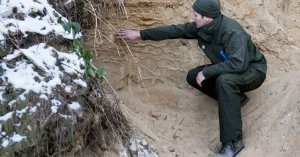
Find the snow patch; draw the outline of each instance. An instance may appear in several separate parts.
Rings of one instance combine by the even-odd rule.
[[[18,54],[20,51],[26,56],[31,59],[34,64],[28,63],[26,60],[17,62],[15,68],[10,68],[4,63],[0,64],[5,71],[1,79],[7,82],[12,84],[15,88],[20,89],[24,89],[27,91],[22,95],[28,94],[30,90],[36,93],[41,93],[50,94],[52,93],[52,89],[61,84],[61,77],[63,76],[63,72],[61,72],[56,64],[58,60],[55,56],[56,55],[65,60],[70,60],[70,62],[64,61],[62,62],[65,67],[68,67],[68,72],[75,73],[80,76],[85,71],[79,66],[85,62],[77,56],[76,53],[66,54],[62,52],[57,51],[52,47],[46,47],[45,43],[40,43],[42,44],[35,45],[27,49],[16,50],[13,54]],[[49,81],[45,81],[45,77],[39,75],[35,70],[35,65],[37,66],[45,72],[46,77],[51,78]],[[73,81],[84,87],[87,86],[85,82],[79,79]],[[71,72],[70,67],[74,68]],[[24,100],[24,97],[20,98]],[[38,80],[34,79],[37,78]]]
[[[62,36],[68,39],[73,39],[73,35],[66,32],[61,25],[57,23],[58,18],[61,17],[63,21],[69,21],[63,17],[57,12],[48,4],[47,0],[35,0],[37,1],[31,0],[1,0],[0,11],[0,18],[2,18],[0,25],[0,32],[3,34],[8,34],[8,32],[20,32],[24,34],[24,38],[28,36],[27,32],[31,32],[36,33],[43,35],[47,35],[53,33],[58,36]],[[14,19],[12,18],[8,18],[11,13],[11,8],[13,8],[16,7],[18,13],[24,13],[24,20]],[[29,16],[38,12],[44,15],[41,16],[32,17]],[[81,33],[75,36],[77,38],[81,37]],[[1,35],[0,38],[1,40]]]
[[[60,106],[61,104],[62,103],[58,100],[53,99],[51,102],[52,105],[55,106]]]
[[[39,97],[42,99],[48,100],[48,97],[44,94],[43,94]]]
[[[13,136],[8,139],[4,139],[1,145],[4,149],[5,148],[16,143],[18,143],[22,141],[22,140],[26,140],[27,137],[26,136],[22,136],[18,134],[14,134]]]
[[[22,140],[26,139],[26,136],[22,136],[18,134],[14,134],[12,138],[11,136],[11,139],[12,141],[17,143],[22,141]]]
[[[71,87],[70,86],[66,86],[65,89],[66,92],[71,93]]]
[[[3,140],[2,144],[1,144],[3,148],[6,148],[9,144],[9,140],[5,139],[6,140]]]
[[[73,81],[79,85],[83,87],[87,87],[87,86],[86,82],[85,82],[80,79],[74,79]]]
[[[58,107],[56,106],[52,106],[51,109],[52,114],[53,114],[57,113]]]
[[[17,110],[16,112],[16,116],[20,118],[22,118],[23,114],[27,112],[28,108],[27,106],[26,108],[25,108],[21,110]]]
[[[5,88],[4,86],[0,86],[0,102],[6,101],[5,100],[3,97],[4,92]]]
[[[61,114],[59,113],[60,116],[66,119],[71,118],[72,118],[72,116],[66,115]]]
[[[32,106],[29,110],[29,111],[31,114],[36,112],[37,107],[35,105],[33,108]]]
[[[68,104],[68,108],[71,110],[77,111],[77,110],[81,109],[81,108],[80,104],[76,102],[72,102],[72,104]]]
[[[0,117],[0,121],[4,121],[5,122],[12,118],[12,116],[14,112],[10,112],[5,115]]]
[[[11,106],[17,102],[17,101],[18,100],[13,100],[11,101],[7,104],[11,107],[13,107]]]

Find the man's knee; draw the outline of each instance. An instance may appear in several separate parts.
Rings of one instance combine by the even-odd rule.
[[[196,78],[199,72],[201,72],[205,66],[206,66],[208,65],[203,65],[196,68],[192,69],[188,72],[188,73],[186,77],[187,82],[192,86],[196,88],[198,88],[198,84],[197,83]]]
[[[231,75],[233,74],[222,74],[218,76],[215,83],[216,83],[216,88],[218,88],[222,87],[235,85],[234,80],[233,81],[234,77]]]
[[[197,75],[194,69],[193,69],[189,71],[186,77],[187,82],[191,85],[193,85],[195,83]]]

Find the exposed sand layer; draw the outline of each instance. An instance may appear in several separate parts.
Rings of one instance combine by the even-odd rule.
[[[185,80],[186,73],[190,69],[203,64],[209,63],[209,61],[197,46],[196,41],[179,39],[156,42],[150,41],[142,41],[129,44],[133,57],[124,44],[115,40],[113,30],[110,26],[102,24],[101,28],[104,33],[100,44],[95,44],[93,30],[88,31],[87,42],[88,46],[97,53],[95,63],[105,68],[108,78],[113,86],[119,93],[128,109],[134,125],[142,129],[144,133],[154,139],[161,156],[168,156],[199,157],[213,155],[219,143],[218,114],[217,103],[206,96],[188,86]],[[242,109],[243,119],[244,140],[246,148],[239,155],[245,157],[259,156],[268,156],[273,157],[288,156],[295,157],[300,156],[300,121],[299,117],[300,107],[300,81],[299,77],[300,59],[300,0],[256,0],[252,1],[234,0],[223,0],[222,5],[222,13],[237,20],[252,37],[258,47],[266,57],[268,61],[268,70],[267,79],[261,88],[247,94],[250,98],[250,102]],[[124,17],[116,17],[112,14],[109,20],[117,29],[124,28],[137,30],[156,26],[189,22],[192,16],[191,7],[193,0],[184,1],[180,0],[126,0],[126,5],[128,13],[128,19]],[[134,62],[138,62],[161,76],[156,75]],[[145,85],[149,93],[149,99],[145,92]],[[105,38],[115,41],[115,46]],[[118,45],[120,57],[117,52],[116,45]]]

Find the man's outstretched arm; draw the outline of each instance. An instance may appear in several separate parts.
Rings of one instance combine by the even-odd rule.
[[[163,26],[146,29],[140,31],[128,30],[120,30],[119,35],[123,38],[128,42],[132,42],[141,38],[143,40],[152,40],[156,41],[168,39],[184,38],[187,39],[195,39],[197,36],[198,29],[196,26],[195,22],[190,22],[188,23],[175,25]]]

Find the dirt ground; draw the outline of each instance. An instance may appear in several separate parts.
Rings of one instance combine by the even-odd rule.
[[[145,134],[153,139],[160,156],[165,157],[172,157],[178,155],[184,157],[212,156],[220,144],[219,138],[218,110],[216,101],[204,95],[196,90],[186,90],[162,84],[147,89],[150,97],[148,100],[145,89],[136,87],[125,88],[119,92],[131,116],[133,123],[142,130]],[[283,76],[281,75],[267,79],[263,86],[256,90],[247,94],[250,99],[247,105],[242,108],[242,112],[244,136],[245,149],[240,153],[239,157],[251,157],[255,156],[260,157],[279,157],[283,156],[296,157],[300,156],[300,141],[300,96],[300,82],[294,80],[300,76],[300,72]]]
[[[196,41],[186,40],[170,40],[157,42],[149,41],[140,41],[128,45],[131,51],[129,52],[124,44],[118,43],[120,55],[118,55],[116,46],[107,41],[102,41],[106,46],[94,47],[93,30],[91,30],[87,43],[99,53],[95,62],[98,66],[102,66],[107,72],[107,76],[112,85],[116,89],[123,101],[134,125],[150,138],[162,157],[171,157],[176,156],[187,157],[212,156],[219,145],[219,131],[217,102],[204,95],[188,86],[185,80],[186,73],[190,69],[200,65],[210,63],[198,47]],[[222,13],[237,20],[252,37],[257,46],[266,57],[268,61],[268,72],[266,81],[260,88],[247,94],[250,100],[247,105],[242,108],[244,139],[245,149],[240,153],[240,157],[285,157],[300,157],[300,78],[300,46],[300,19],[300,0],[265,0],[243,1],[223,0],[222,5]],[[111,18],[110,22],[118,29],[123,28],[138,30],[163,25],[183,23],[191,20],[191,5],[193,1],[169,0],[164,1],[156,0],[129,0],[125,2],[128,13],[127,18],[123,17]],[[103,24],[102,31],[109,32],[113,29]],[[113,33],[106,33],[107,37],[114,41]],[[135,63],[143,64],[148,70]],[[147,87],[148,97],[143,87]],[[153,74],[153,72],[160,74],[160,76]]]

